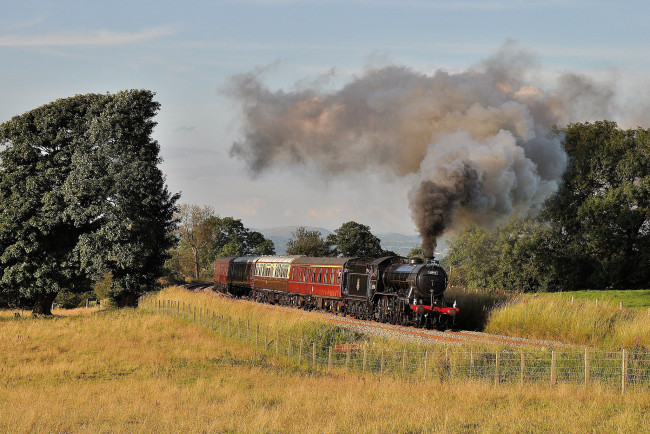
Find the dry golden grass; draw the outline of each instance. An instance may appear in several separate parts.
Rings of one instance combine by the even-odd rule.
[[[533,338],[556,340],[572,344],[618,348],[635,346],[638,338],[640,345],[650,346],[650,317],[646,311],[630,310],[611,303],[603,303],[597,304],[592,301],[580,300],[572,301],[564,299],[539,296],[521,296],[493,311],[489,318],[486,331],[494,333]]]
[[[310,342],[316,341],[316,346],[323,347],[353,340],[358,336],[343,327],[324,320],[319,314],[295,308],[279,309],[275,307],[247,300],[227,298],[210,290],[202,291],[189,291],[180,287],[168,287],[163,290],[141,298],[140,306],[145,308],[153,306],[158,300],[166,301],[179,302],[178,306],[182,311],[184,302],[186,307],[197,308],[197,316],[201,308],[204,315],[211,316],[213,312],[219,314],[226,318],[230,317],[234,321],[240,321],[244,324],[249,324],[254,330],[259,325],[262,330],[269,329],[272,337],[277,333],[286,338],[291,337],[296,340],[302,338]]]
[[[99,306],[95,306],[93,307],[84,307],[72,309],[68,309],[56,308],[51,311],[54,316],[72,316],[87,315],[101,311]],[[21,318],[30,317],[32,316],[31,310],[11,309],[4,310],[0,310],[0,319],[4,319],[15,318],[17,313]]]
[[[645,432],[650,425],[650,402],[645,393],[633,391],[623,394],[605,389],[561,385],[554,388],[539,386],[500,386],[479,382],[403,381],[393,378],[348,373],[336,370],[331,373],[311,372],[279,359],[270,359],[257,353],[248,345],[222,338],[202,328],[167,317],[131,310],[122,310],[82,316],[12,320],[3,321],[0,328],[0,432],[201,432],[222,431],[343,432],[496,432],[531,432],[552,431],[575,432],[606,431]]]
[[[210,290],[189,291],[181,287],[172,286],[144,297],[144,303],[151,303],[157,300],[168,300],[175,301],[217,312],[223,315],[242,320],[261,321],[274,330],[285,332],[313,324],[313,316],[307,312],[296,309],[292,312],[281,311],[275,308],[251,301],[239,299],[226,298]]]

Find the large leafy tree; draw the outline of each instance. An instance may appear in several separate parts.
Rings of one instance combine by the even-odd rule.
[[[250,230],[244,226],[241,220],[231,217],[217,218],[213,221],[215,230],[213,244],[211,250],[211,258],[230,256],[255,255],[271,255],[275,254],[275,247],[273,242],[267,239],[259,232]]]
[[[622,130],[613,122],[603,122],[571,124],[565,128],[565,150],[571,159],[558,193],[548,202],[544,216],[551,223],[557,237],[551,257],[565,288],[632,288],[646,286],[650,278],[650,145],[650,130],[637,129]]]
[[[515,219],[493,231],[477,228],[470,228],[462,232],[451,245],[450,264],[459,268],[469,286],[514,290],[601,289],[614,288],[621,289],[646,287],[650,277],[650,145],[650,130],[622,130],[613,122],[603,121],[594,123],[571,124],[564,131],[566,135],[564,145],[569,158],[569,164],[558,192],[548,200],[540,219],[536,221]]]
[[[308,230],[304,227],[299,227],[293,233],[287,244],[287,254],[292,255],[302,255],[316,257],[331,256],[333,252],[332,246],[323,238],[321,232],[316,230]]]
[[[335,254],[346,257],[380,257],[393,252],[384,252],[381,247],[381,243],[379,238],[372,234],[368,226],[352,221],[344,224],[327,237],[326,241],[331,245],[335,246]]]
[[[191,269],[191,273],[182,273],[189,275],[194,278],[199,278],[203,269],[205,269],[210,259],[209,252],[213,247],[215,236],[217,218],[213,207],[185,204],[181,204],[178,216],[179,222],[177,232],[180,243],[175,255],[178,259],[179,263],[186,262],[190,262],[179,267],[179,271]],[[189,263],[192,267],[188,267]]]
[[[510,291],[549,291],[557,288],[557,276],[548,259],[555,235],[549,225],[530,219],[515,218],[493,230],[470,226],[461,231],[451,243],[449,253],[444,260],[445,265],[453,267],[450,280],[459,285],[485,289],[504,289]]]
[[[34,302],[34,312],[48,314],[52,300],[62,291],[77,292],[87,291],[91,283],[110,273],[112,277],[111,293],[119,305],[133,304],[137,296],[159,276],[168,250],[173,244],[174,213],[177,196],[168,193],[160,168],[159,144],[150,138],[159,104],[153,100],[153,93],[143,89],[103,95],[91,94],[61,99],[16,117],[0,125],[0,286],[5,294],[14,291],[21,299]]]
[[[260,233],[246,228],[240,220],[229,217],[222,218],[215,215],[214,209],[208,206],[182,204],[178,215],[179,225],[176,232],[178,243],[171,251],[171,259],[167,262],[167,267],[176,278],[189,279],[211,278],[212,263],[217,257],[251,255],[270,255],[275,254],[275,248],[273,242],[267,239]]]
[[[445,263],[451,265],[457,274],[462,275],[465,280],[457,283],[477,288],[487,288],[491,286],[491,278],[496,274],[498,267],[497,261],[498,257],[498,252],[496,243],[497,239],[496,234],[483,228],[475,226],[469,226],[457,235],[457,236],[450,244],[449,254],[445,258]]]

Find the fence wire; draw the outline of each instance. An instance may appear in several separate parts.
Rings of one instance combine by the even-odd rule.
[[[537,383],[557,384],[562,383],[592,385],[597,384],[620,388],[623,392],[630,388],[641,388],[650,389],[650,353],[643,347],[613,351],[590,349],[540,349],[502,348],[493,350],[477,349],[465,346],[432,346],[422,350],[381,348],[368,342],[324,346],[301,337],[285,335],[261,325],[228,317],[209,310],[173,300],[151,300],[143,298],[140,303],[140,308],[157,313],[175,316],[209,329],[223,337],[242,341],[253,345],[265,354],[285,357],[304,367],[317,370],[344,368],[350,371],[366,372],[409,379],[468,380],[481,380],[496,384]]]

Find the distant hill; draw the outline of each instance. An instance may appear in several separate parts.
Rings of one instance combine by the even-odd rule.
[[[400,255],[406,256],[412,248],[421,244],[421,238],[416,235],[405,235],[397,233],[388,233],[384,234],[375,234],[381,241],[382,249],[393,251]],[[287,242],[291,239],[292,235],[300,226],[285,226],[263,229],[255,229],[266,237],[274,242],[277,254],[282,255],[286,254]],[[316,230],[321,233],[323,238],[334,232],[321,227],[315,227],[305,226],[306,229],[312,231]]]
[[[419,235],[407,235],[396,233],[388,233],[384,234],[377,234],[377,236],[381,241],[381,245],[384,250],[392,251],[403,256],[408,256],[408,253],[415,247],[421,245],[422,240]]]

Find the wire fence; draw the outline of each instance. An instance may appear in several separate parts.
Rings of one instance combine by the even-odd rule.
[[[260,351],[270,356],[286,357],[301,366],[317,370],[331,370],[337,368],[344,368],[350,371],[367,372],[409,379],[468,380],[480,380],[500,384],[533,383],[554,385],[559,383],[580,384],[587,386],[598,384],[618,388],[623,392],[631,388],[641,388],[650,389],[650,353],[643,347],[613,351],[594,349],[534,349],[511,347],[489,350],[467,346],[442,344],[417,350],[409,349],[386,349],[369,342],[353,342],[325,345],[314,340],[273,331],[261,324],[232,318],[204,308],[173,300],[154,300],[142,298],[139,307],[148,311],[177,317],[209,329],[223,337],[242,341],[253,345]]]

